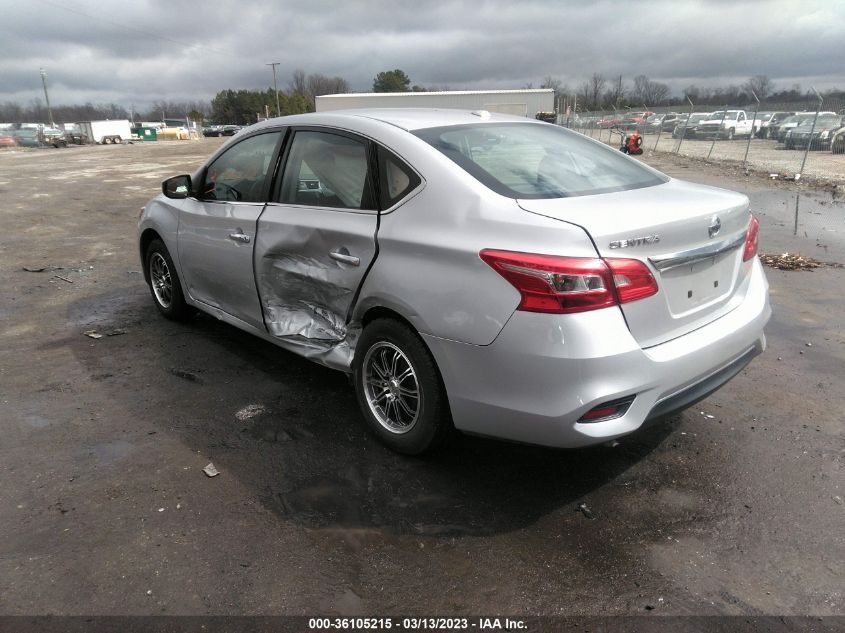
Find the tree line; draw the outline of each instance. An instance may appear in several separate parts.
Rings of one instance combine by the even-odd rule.
[[[314,112],[316,95],[350,93],[350,84],[342,77],[311,73],[296,69],[286,87],[261,89],[222,90],[210,101],[156,101],[141,111],[111,103],[106,104],[60,105],[52,107],[54,122],[61,123],[89,120],[130,118],[134,121],[162,121],[166,119],[190,119],[198,122],[247,125],[265,117]],[[640,74],[628,83],[620,74],[609,77],[595,72],[573,89],[551,76],[546,76],[539,87],[554,90],[559,103],[583,111],[682,105],[688,104],[688,99],[697,105],[723,106],[752,102],[754,94],[762,101],[785,103],[804,101],[814,96],[797,85],[778,90],[766,75],[755,75],[742,84],[711,88],[689,85],[678,95],[672,95],[668,85]],[[42,100],[37,98],[24,105],[13,102],[0,103],[0,123],[40,122],[49,121],[48,111]],[[409,76],[401,69],[379,71],[373,79],[372,92],[412,92],[441,90],[446,88],[413,84]],[[845,100],[845,91],[833,89],[823,95]],[[524,88],[533,88],[530,82]]]
[[[687,106],[690,100],[696,105],[710,105],[714,106],[735,105],[754,102],[754,96],[769,103],[781,103],[804,102],[815,99],[814,93],[802,90],[798,83],[786,89],[777,89],[773,81],[766,75],[755,75],[742,84],[718,87],[701,87],[694,84],[685,87],[679,95],[673,95],[667,84],[652,80],[645,75],[637,75],[630,84],[619,74],[609,78],[595,72],[573,90],[552,76],[546,76],[539,87],[553,89],[558,97],[570,106],[574,104],[578,111],[589,111],[681,105]],[[834,89],[823,92],[825,98],[845,99],[845,91]]]

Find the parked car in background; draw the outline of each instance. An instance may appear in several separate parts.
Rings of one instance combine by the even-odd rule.
[[[720,110],[712,113],[708,120],[704,120],[698,125],[697,136],[704,138],[712,138],[730,140],[739,137],[749,137],[752,133],[752,122],[744,110]]]
[[[640,130],[640,127],[644,125],[648,117],[654,114],[653,112],[645,111],[639,112],[632,112],[625,115],[621,120],[617,127],[624,130]]]
[[[10,130],[2,129],[0,132],[0,148],[5,147],[17,147],[18,143],[16,139],[10,132]]]
[[[793,128],[787,132],[784,141],[786,149],[804,149],[808,147],[812,150],[825,150],[831,148],[831,143],[834,136],[843,126],[843,117],[838,115],[833,116],[825,115],[817,118],[813,117],[804,120],[801,125]]]
[[[837,131],[832,135],[831,142],[831,152],[837,154],[841,154],[845,153],[845,126]]]
[[[785,111],[778,111],[767,114],[767,118],[763,119],[757,127],[756,136],[759,138],[770,138],[770,131],[776,130],[778,125],[786,119],[795,114],[795,112]]]
[[[640,127],[640,131],[643,133],[656,133],[660,130],[660,126],[662,121],[666,115],[662,113],[650,115]]]
[[[800,112],[786,119],[775,128],[770,125],[770,137],[775,138],[780,142],[785,142],[786,134],[791,130],[797,127],[807,124],[811,124],[816,115],[814,112]],[[835,112],[829,111],[819,112],[817,116],[835,115]]]
[[[672,138],[699,138],[699,127],[700,123],[710,118],[711,113],[707,112],[695,112],[690,115],[683,115],[679,117],[678,122],[673,131]]]
[[[679,123],[681,115],[685,117],[688,115],[682,115],[678,113],[671,112],[664,115],[664,117],[661,122],[661,132],[672,132],[677,124]]]
[[[11,130],[11,135],[15,137],[18,145],[22,147],[42,147],[43,145],[39,136],[38,130],[34,128],[21,128],[17,129]]]
[[[619,125],[621,118],[617,115],[607,115],[598,120],[598,127],[602,129],[608,129]]]
[[[73,124],[66,124],[64,128],[64,138],[68,144],[82,145],[90,142],[90,139],[80,126]]]
[[[63,147],[67,147],[68,143],[63,130],[59,128],[43,127],[39,132],[41,140],[43,144],[57,148]]]
[[[202,133],[204,137],[218,137],[222,136],[223,125],[209,125],[202,128]]]
[[[197,308],[293,353],[349,374],[363,419],[374,434],[395,451],[418,455],[445,440],[452,429],[531,444],[572,447],[601,443],[637,430],[645,423],[683,409],[724,385],[766,347],[763,328],[770,316],[767,281],[758,255],[758,226],[745,195],[670,178],[604,144],[567,129],[521,117],[458,110],[366,109],[275,118],[249,127],[218,150],[197,172],[164,180],[161,194],[146,205],[139,218],[138,248],[153,303],[166,318],[187,319]]]
[[[646,133],[654,133],[672,131],[678,121],[678,113],[672,112],[668,113],[660,113],[649,116],[646,120],[644,124],[639,127],[639,131]]]
[[[221,134],[223,136],[232,136],[238,133],[242,128],[242,126],[236,125],[226,125],[222,127]]]
[[[773,112],[757,112],[756,114],[751,111],[747,112],[747,113],[752,125],[752,134],[755,138],[759,136],[759,132],[764,122],[769,120],[773,114]]]

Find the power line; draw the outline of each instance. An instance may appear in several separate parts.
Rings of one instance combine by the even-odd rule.
[[[78,9],[69,7],[49,0],[36,0],[47,5],[97,21],[129,31],[175,44],[186,47],[197,48],[213,53],[221,55],[230,55],[228,53],[205,46],[200,44],[188,43],[167,37],[159,34],[123,24],[94,15]]]

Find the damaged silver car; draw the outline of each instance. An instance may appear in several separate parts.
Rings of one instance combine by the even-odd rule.
[[[744,195],[673,179],[582,135],[546,123],[480,111],[394,109],[319,113],[271,119],[241,131],[194,174],[170,178],[142,213],[139,225],[140,256],[155,305],[167,318],[185,319],[198,309],[311,360],[351,374],[363,417],[378,437],[395,450],[415,455],[437,446],[454,427],[460,431],[546,446],[573,447],[603,442],[635,431],[648,421],[685,408],[726,383],[766,346],[763,328],[770,315],[767,283],[757,256],[758,226]]]

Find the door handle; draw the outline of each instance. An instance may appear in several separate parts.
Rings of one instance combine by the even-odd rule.
[[[230,239],[244,243],[250,243],[250,236],[243,233],[237,232],[229,234]]]
[[[348,252],[334,251],[329,253],[330,257],[335,260],[353,266],[360,266],[360,259],[357,257],[348,254]],[[344,247],[343,251],[347,250]]]

